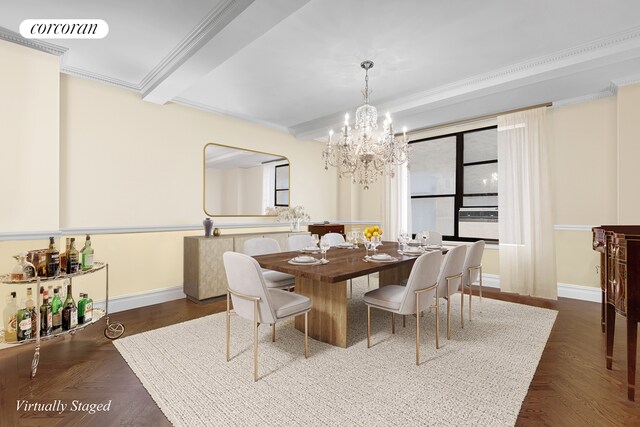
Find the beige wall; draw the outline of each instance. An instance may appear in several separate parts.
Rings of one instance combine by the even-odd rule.
[[[161,106],[142,101],[138,94],[95,82],[58,74],[58,58],[22,47],[0,41],[0,88],[3,96],[0,132],[0,151],[3,160],[0,175],[3,202],[12,200],[13,209],[2,209],[2,232],[45,231],[62,229],[123,227],[182,226],[200,224],[203,218],[203,187],[202,150],[205,143],[212,142],[286,155],[291,163],[291,203],[305,206],[313,220],[337,218],[336,173],[325,173],[322,161],[322,144],[311,141],[301,141],[286,133],[243,121],[174,104]],[[96,258],[110,263],[112,296],[133,294],[182,284],[182,237],[201,231],[92,235]],[[25,250],[46,247],[46,240],[0,241],[0,273],[8,272],[15,262],[11,256]],[[79,279],[74,291],[100,292],[103,284],[100,272],[93,276]],[[213,218],[216,224],[241,221],[236,218]],[[243,222],[256,222],[256,218],[247,218]],[[25,148],[25,152],[16,152],[18,146]],[[10,158],[15,160],[8,165],[3,163]]]
[[[618,193],[618,224],[640,224],[640,192],[637,185],[640,181],[640,174],[638,170],[638,161],[640,157],[640,84],[619,87],[617,96],[618,104]]]
[[[0,233],[58,229],[59,215],[59,75],[57,57],[22,47],[0,40],[0,207]]]

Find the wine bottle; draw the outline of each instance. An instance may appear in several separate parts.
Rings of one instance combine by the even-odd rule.
[[[28,286],[27,291],[26,309],[29,311],[32,324],[31,327],[31,336],[34,337],[36,336],[37,320],[35,303],[33,299],[32,288]]]
[[[67,286],[67,295],[64,303],[64,307],[62,311],[62,326],[63,330],[70,330],[75,328],[78,324],[78,317],[77,308],[74,300],[72,294],[72,286],[70,281]]]
[[[54,277],[60,275],[60,256],[59,251],[55,248],[55,244],[54,237],[50,237],[50,243],[48,248],[46,252],[46,277]]]
[[[50,336],[53,330],[52,317],[52,306],[49,300],[48,292],[44,290],[43,297],[43,302],[40,308],[40,332],[41,336]]]
[[[94,251],[91,244],[90,236],[87,234],[85,244],[81,251],[81,256],[82,270],[88,270],[94,267]]]
[[[70,246],[70,239],[68,236],[66,239],[65,250],[60,255],[60,267],[63,272],[67,273],[66,267],[67,265],[67,254],[69,250]]]
[[[62,302],[59,296],[59,289],[58,287],[54,289],[54,294],[53,299],[51,303],[52,311],[52,332],[60,332],[62,325]]]
[[[71,274],[76,273],[79,269],[79,253],[75,246],[75,238],[70,238],[70,246],[66,254],[66,274]]]
[[[11,292],[8,296],[6,301],[6,305],[3,312],[4,337],[5,342],[14,342],[17,340],[16,319],[17,308],[16,301],[16,292]]]
[[[20,309],[18,310],[16,315],[17,331],[17,341],[23,341],[32,338],[31,331],[32,326],[30,312],[26,307],[26,299],[23,298],[20,305]]]

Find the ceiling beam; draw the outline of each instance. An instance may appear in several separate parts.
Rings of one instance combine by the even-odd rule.
[[[198,34],[187,46],[183,46],[179,55],[163,64],[148,82],[145,82],[142,91],[144,100],[160,104],[164,104],[177,97],[197,81],[240,51],[311,0],[271,0],[267,1],[241,0],[226,0],[210,13]]]

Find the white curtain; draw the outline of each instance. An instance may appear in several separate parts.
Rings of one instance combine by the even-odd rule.
[[[398,234],[401,230],[410,231],[411,218],[410,217],[410,195],[409,174],[406,162],[402,165],[394,167],[395,176],[393,178],[385,176],[382,184],[383,188],[382,195],[382,219],[381,224],[383,232],[383,240],[396,241]]]
[[[557,299],[557,290],[552,200],[549,175],[550,169],[547,151],[545,120],[546,108],[541,108],[500,116],[498,118],[498,170],[499,184],[498,188],[500,257],[500,286],[503,291],[545,298]]]

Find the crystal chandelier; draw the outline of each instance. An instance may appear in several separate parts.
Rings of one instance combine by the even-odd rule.
[[[355,123],[355,131],[349,126],[349,114],[345,115],[344,127],[340,131],[336,137],[331,129],[323,155],[326,171],[329,165],[338,169],[339,177],[349,177],[356,183],[363,185],[365,190],[381,176],[387,175],[391,177],[395,176],[394,167],[408,161],[409,146],[404,127],[402,139],[394,136],[392,120],[388,112],[380,130],[378,130],[378,120],[377,109],[369,103],[368,70],[372,68],[374,64],[371,60],[363,61],[360,65],[365,71],[364,104],[356,110]]]

